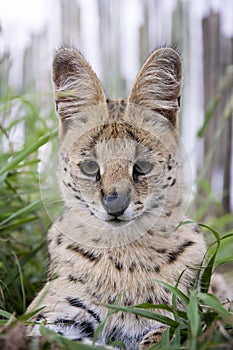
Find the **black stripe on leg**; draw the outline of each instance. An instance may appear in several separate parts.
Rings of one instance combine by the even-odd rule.
[[[70,319],[69,319],[60,318],[55,320],[55,324],[60,326],[61,327],[67,327],[67,326],[78,329],[78,330],[82,335],[82,337],[93,337],[94,333],[94,327],[92,323],[86,320],[81,321],[77,321]],[[64,335],[64,331],[59,329],[58,334]],[[81,340],[81,337],[77,338],[74,340]]]
[[[79,328],[80,326],[80,331],[82,332],[82,336],[91,337],[93,337],[94,333],[94,328],[91,322],[84,320],[86,321],[83,321],[79,323],[78,324]]]
[[[81,308],[88,312],[96,321],[96,322],[100,323],[101,321],[99,314],[98,314],[94,311],[88,308],[83,302],[83,301],[77,298],[73,297],[67,297],[66,300],[70,305],[76,307]]]

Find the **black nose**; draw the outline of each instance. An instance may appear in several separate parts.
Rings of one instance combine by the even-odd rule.
[[[130,193],[126,194],[119,194],[116,192],[112,192],[112,193],[105,195],[104,193],[102,196],[101,201],[104,208],[108,214],[114,216],[114,217],[118,217],[121,215],[122,215],[129,205],[130,201]]]

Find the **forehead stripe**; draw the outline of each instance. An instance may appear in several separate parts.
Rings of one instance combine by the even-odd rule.
[[[97,131],[90,136],[89,143],[89,148],[93,147],[96,143],[101,142],[105,140],[116,139],[116,138],[125,139],[130,139],[137,142],[141,142],[144,141],[137,136],[138,130],[134,127],[133,126],[126,123],[111,123],[109,124],[105,124],[99,127]]]

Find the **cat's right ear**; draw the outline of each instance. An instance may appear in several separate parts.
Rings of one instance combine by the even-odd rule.
[[[180,106],[180,98],[182,83],[182,66],[179,54],[174,50],[170,48],[161,48],[156,50],[148,57],[140,71],[132,88],[128,99],[129,103],[147,108],[160,114],[168,120],[172,125],[178,129],[177,113]]]
[[[63,48],[56,53],[53,62],[53,71],[52,78],[54,86],[56,109],[64,129],[66,129],[68,122],[75,118],[78,118],[79,114],[83,109],[105,103],[106,97],[103,89],[99,80],[91,67],[81,54],[77,50],[70,48]]]

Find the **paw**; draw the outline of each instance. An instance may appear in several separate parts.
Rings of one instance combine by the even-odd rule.
[[[141,342],[139,346],[139,350],[143,350],[148,349],[153,345],[157,344],[161,339],[163,334],[168,328],[163,326],[159,328],[151,331],[145,335]]]

